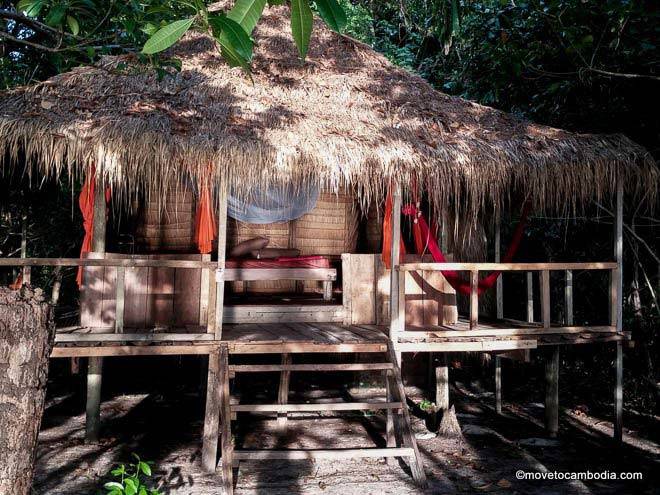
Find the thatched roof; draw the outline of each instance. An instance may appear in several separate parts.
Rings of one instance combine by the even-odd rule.
[[[248,194],[252,186],[291,181],[303,185],[308,181],[321,182],[325,187],[353,186],[364,200],[379,194],[392,176],[409,185],[414,177],[439,206],[454,200],[471,213],[492,202],[498,206],[513,190],[528,192],[538,206],[564,208],[611,192],[616,173],[621,173],[629,187],[656,188],[658,175],[653,160],[643,148],[621,135],[583,135],[537,125],[494,109],[435,91],[426,81],[397,67],[365,45],[330,31],[317,20],[307,60],[301,64],[289,32],[287,7],[268,7],[254,34],[256,44],[252,80],[239,69],[228,68],[207,36],[191,32],[170,53],[182,61],[182,72],[159,81],[154,69],[139,65],[133,56],[108,57],[95,66],[78,68],[32,86],[19,88],[0,95],[0,154],[15,160],[25,157],[30,168],[50,175],[67,169],[75,176],[94,163],[115,188],[125,191],[161,191],[178,176],[201,176],[211,171],[219,182],[230,185],[236,193]]]

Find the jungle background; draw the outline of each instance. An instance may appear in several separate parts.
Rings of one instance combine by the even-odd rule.
[[[542,123],[580,132],[623,133],[646,147],[657,159],[660,155],[660,7],[656,1],[629,0],[342,0],[348,21],[345,33],[373,46],[395,63],[423,77],[441,91],[473,100]],[[191,7],[189,3],[174,1],[23,0],[18,2],[0,1],[0,83],[2,90],[39,81],[79,65],[93,63],[105,54],[136,52],[157,28]],[[627,197],[625,205],[624,284],[624,327],[633,332],[634,347],[625,351],[625,409],[647,415],[660,413],[660,375],[658,329],[660,310],[656,297],[660,289],[660,219],[648,198]],[[76,199],[80,186],[66,178],[41,182],[4,168],[0,182],[0,256],[19,256],[23,231],[27,236],[28,256],[77,256],[83,233]],[[594,204],[571,218],[533,217],[518,257],[520,261],[604,260],[612,258],[612,223],[611,204]],[[561,356],[562,402],[611,409],[614,346],[568,346]],[[575,274],[575,322],[596,322],[606,315],[607,281]],[[75,318],[75,312],[67,314],[67,303],[76,300],[75,271],[64,271],[61,316]],[[523,283],[506,282],[505,312],[522,299]],[[505,393],[533,386],[523,372],[506,378]],[[150,60],[161,74],[177,69],[177,62],[153,56]],[[48,289],[57,275],[44,270],[36,282]],[[561,300],[561,284],[554,284],[556,300]],[[5,273],[1,283],[9,282],[15,274]],[[502,239],[508,239],[505,226]]]

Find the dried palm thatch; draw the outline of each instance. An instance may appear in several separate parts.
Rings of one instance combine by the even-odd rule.
[[[51,175],[67,170],[75,177],[93,163],[122,197],[144,192],[160,196],[180,177],[195,182],[210,173],[220,187],[231,187],[235,194],[248,197],[254,187],[292,182],[301,187],[313,182],[335,191],[343,186],[353,188],[363,206],[381,196],[390,179],[400,180],[406,186],[415,179],[440,211],[452,202],[465,217],[487,206],[498,208],[517,189],[529,194],[538,207],[566,210],[611,192],[616,176],[622,176],[629,188],[656,191],[658,172],[648,152],[622,135],[594,135],[576,134],[527,122],[506,113],[437,92],[422,79],[396,67],[364,44],[334,33],[317,21],[307,60],[301,63],[288,31],[286,6],[268,7],[254,34],[256,45],[252,79],[238,69],[232,69],[220,58],[209,36],[189,33],[169,54],[183,61],[181,73],[159,80],[153,69],[139,64],[134,56],[107,57],[95,66],[78,68],[35,85],[0,94],[0,153],[5,161],[24,159],[31,171]]]

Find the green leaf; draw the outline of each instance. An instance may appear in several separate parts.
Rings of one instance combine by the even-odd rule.
[[[139,495],[148,495],[148,493],[145,487],[140,487],[138,494]]]
[[[301,58],[305,59],[309,45],[313,24],[313,16],[308,0],[291,0],[291,24],[292,34]]]
[[[66,21],[69,28],[71,32],[74,36],[78,35],[80,29],[78,21],[73,17],[69,15],[66,16]]]
[[[240,25],[248,35],[251,34],[258,21],[261,16],[267,0],[236,0],[235,4],[227,14],[227,17]]]
[[[66,5],[58,4],[53,7],[48,13],[44,20],[46,24],[50,26],[57,27],[61,26],[64,20],[67,8]]]
[[[124,487],[121,483],[112,481],[114,482],[108,482],[104,484],[104,488],[108,489],[109,490],[122,490],[125,488]]]
[[[338,4],[336,0],[316,0],[316,5],[320,16],[329,27],[337,32],[341,32],[347,24],[347,17],[345,12],[342,7]]]
[[[138,490],[135,481],[129,478],[125,480],[125,495],[136,495]]]
[[[252,41],[241,25],[225,16],[221,15],[213,17],[209,17],[209,23],[213,30],[213,34],[224,51],[231,53],[232,58],[236,55],[246,63],[252,60]]]
[[[44,0],[20,0],[16,7],[17,11],[22,12],[29,16],[35,17],[39,15],[40,12],[44,5]]]
[[[152,473],[151,468],[147,463],[140,461],[138,465],[139,469],[147,476],[151,476]]]
[[[149,54],[157,53],[168,48],[180,39],[191,26],[195,18],[189,18],[176,21],[169,24],[155,32],[147,41],[142,49],[142,53]]]

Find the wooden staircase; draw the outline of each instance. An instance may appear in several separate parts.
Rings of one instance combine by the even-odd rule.
[[[381,363],[327,363],[293,364],[290,354],[283,354],[282,364],[248,365],[230,365],[229,360],[229,348],[221,344],[219,354],[219,385],[221,461],[223,485],[226,495],[233,495],[233,470],[241,460],[254,460],[339,459],[353,459],[370,457],[407,458],[414,481],[423,488],[427,483],[423,466],[412,429],[399,367],[390,342]],[[237,412],[278,412],[278,424],[286,424],[286,414],[291,412],[382,410],[387,411],[387,448],[299,449],[269,450],[247,450],[235,449],[233,444],[231,422]],[[386,400],[382,402],[343,402],[308,404],[288,404],[289,379],[292,372],[327,372],[368,371],[381,371],[386,385]],[[231,404],[230,379],[235,373],[280,372],[278,404]]]

